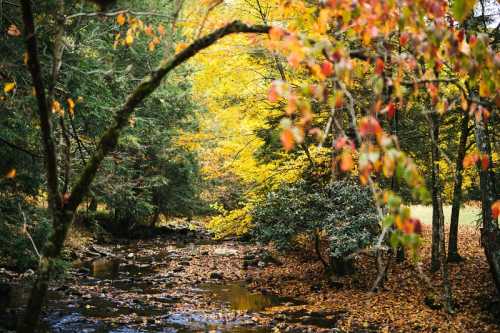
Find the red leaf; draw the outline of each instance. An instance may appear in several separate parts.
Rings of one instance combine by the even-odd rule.
[[[403,226],[402,224],[402,229],[404,233],[409,234],[415,233],[417,234],[421,234],[422,232],[422,228],[420,220],[415,218],[412,218],[405,220]]]
[[[365,117],[361,119],[359,126],[359,131],[361,136],[367,136],[365,135],[376,134],[374,135],[381,133],[382,129],[378,121],[373,117]]]
[[[498,200],[494,202],[491,207],[492,212],[492,216],[495,220],[496,219],[499,217],[500,213],[500,200]]]
[[[376,60],[375,67],[375,73],[378,75],[382,75],[382,74],[384,70],[384,62],[381,58],[377,58]]]
[[[387,116],[390,120],[391,119],[394,117],[396,110],[395,104],[392,102],[387,105]]]
[[[400,37],[400,42],[401,46],[405,46],[408,43],[409,39],[409,34],[407,32],[403,32]]]
[[[347,138],[344,136],[337,138],[336,142],[335,143],[335,147],[337,150],[343,148],[347,143]]]
[[[482,155],[481,160],[481,165],[482,169],[486,171],[488,168],[489,164],[489,160],[488,155]]]
[[[321,70],[322,74],[326,76],[327,77],[333,74],[333,64],[329,61],[325,61],[321,66]]]

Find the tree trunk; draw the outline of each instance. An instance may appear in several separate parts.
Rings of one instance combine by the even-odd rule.
[[[467,145],[467,141],[469,134],[469,121],[470,117],[468,112],[464,112],[462,117],[461,126],[461,132],[455,168],[455,178],[452,203],[448,249],[448,262],[460,262],[462,259],[458,252],[458,231],[460,207],[462,202],[463,165],[463,161],[466,153]]]
[[[489,139],[486,133],[486,125],[481,117],[476,116],[475,123],[476,144],[480,153],[484,156],[488,156],[489,161],[488,168],[484,168],[480,167],[479,171],[480,177],[480,187],[482,206],[482,220],[483,222],[481,230],[481,243],[484,248],[485,254],[488,261],[495,285],[498,293],[500,293],[500,231],[497,222],[493,220],[491,207],[496,198],[495,190],[493,181],[491,176],[493,169],[491,164],[492,160],[490,154]]]
[[[445,239],[444,234],[444,217],[442,201],[441,193],[439,192],[437,195],[438,206],[439,208],[438,212],[439,220],[439,228],[440,232],[439,239],[440,240],[439,247],[439,260],[443,282],[443,294],[442,296],[445,310],[449,313],[453,313],[452,294],[451,285],[449,279],[448,263],[446,261]]]
[[[348,259],[332,257],[330,260],[330,265],[334,274],[338,276],[343,276],[352,274],[354,271],[354,263],[352,259]]]
[[[318,258],[321,262],[324,267],[325,270],[329,270],[329,266],[325,259],[322,257],[321,250],[321,240],[320,233],[318,229],[315,229],[314,236],[314,240],[316,255],[317,253]]]
[[[23,319],[19,324],[17,333],[32,333],[36,329],[42,308],[45,301],[49,282],[54,271],[56,260],[62,251],[65,239],[74,216],[74,211],[62,210],[63,209],[53,212],[53,221],[54,231],[44,246],[43,252],[40,259],[37,272],[37,276],[32,288],[28,304]]]
[[[432,210],[433,214],[432,219],[432,246],[431,267],[431,271],[435,272],[439,270],[441,265],[440,257],[441,255],[441,249],[440,245],[444,236],[442,228],[444,224],[441,220],[441,214],[443,210],[441,196],[441,191],[439,175],[439,167],[440,153],[438,145],[439,143],[439,125],[440,119],[437,114],[433,113],[430,120],[430,132],[432,143],[431,148],[432,180]]]
[[[386,282],[387,278],[387,274],[392,261],[393,254],[392,251],[388,251],[388,256],[387,261],[384,266],[382,251],[379,250],[377,254],[377,277],[375,280],[371,289],[371,292],[376,292],[384,288],[384,283]],[[404,253],[403,251],[403,255],[404,257]]]
[[[160,214],[160,210],[158,209],[156,209],[154,214],[151,219],[150,226],[151,228],[155,228],[159,218]]]
[[[441,193],[442,189],[440,178],[440,173],[439,162],[440,158],[439,141],[439,134],[440,118],[438,114],[432,113],[430,120],[430,132],[432,143],[432,200],[433,210],[432,233],[432,248],[431,271],[436,271],[441,270],[441,275],[443,280],[442,285],[442,298],[444,307],[448,313],[453,313],[452,300],[452,293],[449,279],[448,266],[446,259],[445,239],[444,230],[444,217],[442,197]]]

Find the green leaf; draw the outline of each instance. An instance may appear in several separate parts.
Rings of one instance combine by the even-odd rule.
[[[396,249],[400,242],[399,236],[397,232],[393,232],[391,235],[390,240],[390,244],[393,249]]]
[[[455,19],[460,22],[464,21],[470,14],[474,7],[476,3],[476,0],[454,0],[451,8],[452,14]]]
[[[383,227],[387,227],[387,228],[393,225],[394,223],[394,217],[392,215],[388,215],[386,216],[385,216],[382,223],[383,225]]]

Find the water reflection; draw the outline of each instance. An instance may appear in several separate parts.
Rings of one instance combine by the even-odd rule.
[[[118,276],[120,265],[119,260],[115,259],[102,258],[96,260],[91,263],[91,276],[102,279],[116,279]]]
[[[206,284],[200,285],[201,289],[205,290],[211,293],[214,300],[220,302],[228,304],[235,310],[254,312],[258,312],[270,307],[282,304],[290,300],[284,298],[271,295],[265,295],[258,293],[253,293],[241,283],[231,283],[229,284]]]

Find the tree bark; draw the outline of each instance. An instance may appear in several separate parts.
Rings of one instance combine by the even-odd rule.
[[[498,293],[500,293],[500,231],[497,221],[493,220],[491,207],[495,199],[496,195],[493,180],[491,176],[493,171],[492,164],[490,144],[486,129],[486,124],[480,115],[476,115],[475,120],[475,128],[476,144],[479,151],[483,156],[488,156],[488,168],[479,167],[480,183],[480,187],[482,207],[482,214],[481,243],[484,248],[485,254],[488,261],[495,285]]]
[[[461,130],[457,155],[455,169],[454,185],[453,194],[451,214],[450,225],[448,249],[448,262],[458,262],[463,260],[458,251],[458,231],[460,207],[462,203],[463,164],[463,162],[466,152],[469,133],[469,123],[470,117],[468,112],[464,112],[462,116],[461,125]]]
[[[314,238],[315,250],[319,260],[320,260],[323,265],[325,270],[329,270],[329,266],[325,259],[322,257],[321,250],[321,241],[320,234],[318,229],[316,229],[314,233]]]
[[[446,254],[444,228],[444,217],[442,197],[441,193],[442,189],[440,178],[440,173],[439,162],[440,158],[439,141],[439,135],[440,117],[435,111],[430,117],[430,132],[432,143],[432,201],[433,209],[432,232],[432,248],[431,271],[435,272],[441,269],[441,275],[443,280],[442,285],[442,298],[444,307],[448,313],[453,313],[452,296],[451,285],[449,279],[448,265],[446,261]]]
[[[441,192],[439,176],[439,168],[440,152],[438,144],[439,144],[439,127],[440,117],[434,113],[430,117],[430,134],[432,143],[431,146],[432,182],[432,227],[432,240],[431,271],[435,272],[439,270],[441,265],[440,257],[441,255],[441,249],[440,245],[444,237],[442,228],[440,227],[445,223],[442,223],[441,219],[443,207],[442,208]]]
[[[21,4],[28,55],[28,63],[36,94],[46,162],[49,204],[48,208],[52,218],[54,231],[44,246],[40,260],[36,279],[33,286],[23,320],[19,323],[18,332],[31,333],[36,331],[42,308],[45,301],[49,282],[54,269],[55,263],[63,248],[68,231],[78,207],[85,197],[101,163],[107,154],[115,148],[123,128],[127,126],[130,118],[136,107],[158,87],[166,75],[200,51],[208,47],[227,35],[235,33],[268,33],[270,27],[261,25],[251,26],[244,24],[239,21],[234,21],[195,41],[189,46],[171,59],[164,59],[156,70],[146,77],[128,97],[125,103],[115,112],[113,124],[103,135],[100,139],[96,150],[91,157],[68,197],[66,194],[63,199],[59,192],[57,172],[57,157],[53,139],[49,108],[42,78],[42,73],[38,56],[37,45],[33,15],[30,0],[21,0]]]

